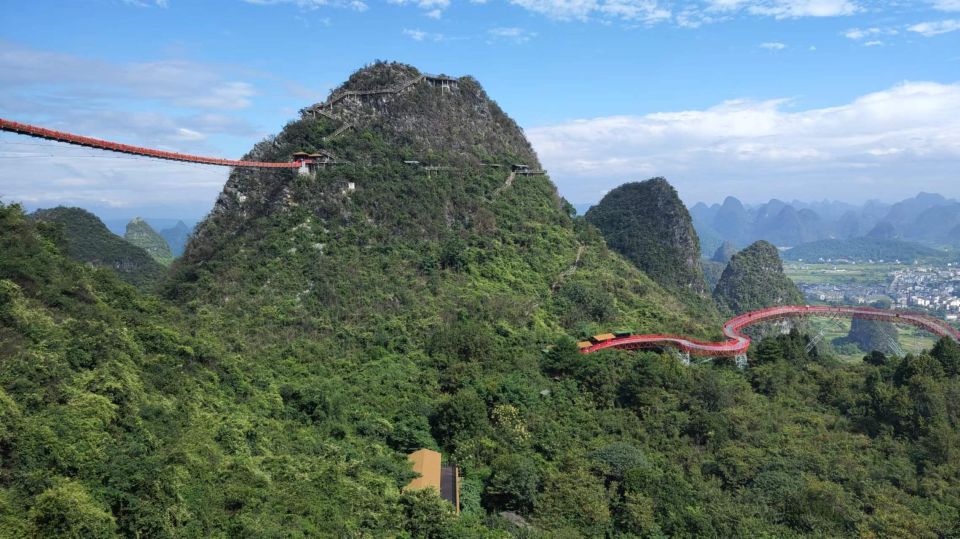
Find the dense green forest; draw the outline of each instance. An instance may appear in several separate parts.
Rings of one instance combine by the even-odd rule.
[[[339,360],[305,339],[249,357],[234,350],[234,336],[210,332],[209,310],[180,323],[183,312],[141,294],[105,271],[83,267],[63,257],[55,229],[30,222],[16,206],[0,210],[0,332],[4,362],[0,363],[0,528],[5,536],[153,537],[274,536],[540,537],[615,536],[795,537],[808,536],[944,537],[957,534],[960,488],[957,443],[960,347],[942,340],[931,352],[899,360],[871,353],[861,365],[845,366],[803,352],[806,339],[795,333],[760,341],[746,372],[723,363],[686,368],[667,354],[612,352],[581,356],[568,338],[558,337],[548,352],[531,351],[466,323],[449,342],[412,355],[382,350],[360,366]],[[437,497],[398,493],[410,475],[402,454],[418,446],[438,447],[456,456],[465,473],[462,516],[455,518]],[[497,517],[500,510],[518,513],[529,528]]]
[[[737,314],[777,305],[796,305],[804,303],[803,295],[794,283],[784,274],[783,267],[776,247],[765,241],[758,241],[733,255],[723,272],[714,290],[714,297],[719,305]]]
[[[420,86],[392,102],[344,104],[355,124],[350,136],[324,140],[338,125],[325,116],[299,118],[247,156],[276,161],[297,150],[328,149],[349,164],[299,176],[287,171],[234,171],[215,207],[153,296],[124,283],[112,271],[73,261],[63,225],[28,219],[18,205],[0,206],[0,537],[230,537],[567,538],[580,537],[946,537],[960,534],[960,455],[957,451],[960,392],[960,345],[944,340],[929,352],[903,359],[870,353],[860,365],[846,365],[805,349],[809,339],[796,332],[757,340],[745,371],[723,360],[686,367],[669,353],[608,351],[583,356],[575,340],[613,327],[718,339],[720,315],[662,286],[610,248],[597,228],[574,214],[545,175],[508,176],[511,161],[539,166],[517,127],[470,79],[456,93]],[[421,447],[437,449],[463,472],[460,515],[432,492],[401,493],[413,474],[405,454]],[[391,86],[415,73],[409,66],[378,63],[352,77],[344,89]],[[429,125],[429,138],[407,137],[405,128]],[[412,158],[450,166],[428,170],[403,162]]]
[[[142,289],[149,288],[159,283],[165,273],[163,266],[152,258],[147,252],[114,234],[93,214],[80,208],[58,207],[56,208],[39,210],[30,215],[33,219],[59,224],[67,254],[73,259],[99,267],[108,268],[114,271],[121,279]]]
[[[858,261],[877,260],[912,262],[916,260],[941,259],[947,256],[947,253],[916,243],[892,239],[883,239],[862,237],[845,240],[822,240],[797,246],[782,253],[785,259],[815,262],[821,259],[826,260],[844,259]]]

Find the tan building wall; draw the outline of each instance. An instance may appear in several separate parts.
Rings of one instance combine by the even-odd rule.
[[[411,481],[403,490],[417,490],[427,488],[433,488],[439,495],[441,482],[441,453],[427,449],[421,449],[408,455],[408,459],[413,463],[413,471],[420,474],[421,476]]]

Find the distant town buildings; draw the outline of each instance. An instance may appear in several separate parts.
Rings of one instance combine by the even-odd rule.
[[[949,321],[957,321],[960,317],[960,265],[948,264],[942,267],[919,266],[904,266],[887,274],[886,282],[858,282],[854,278],[848,283],[842,282],[843,278],[832,279],[828,282],[797,283],[808,300],[838,304],[866,304],[885,297],[897,308],[925,311],[938,315]],[[834,271],[841,275],[844,270],[835,266]]]

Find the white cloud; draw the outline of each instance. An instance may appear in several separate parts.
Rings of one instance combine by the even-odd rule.
[[[909,26],[908,30],[912,32],[918,33],[926,37],[930,37],[959,30],[960,30],[960,19],[946,19],[948,20],[925,22]]]
[[[932,4],[935,9],[942,11],[960,11],[960,0],[933,0]]]
[[[29,208],[52,207],[57,205],[80,206],[104,214],[116,216],[147,212],[151,215],[166,215],[197,218],[208,212],[227,178],[229,168],[196,165],[129,156],[24,137],[5,136],[0,139],[0,154],[5,165],[0,173],[0,196],[4,202],[24,202]]]
[[[177,106],[225,109],[240,109],[248,107],[256,91],[249,82],[229,80],[213,66],[178,60],[114,64],[75,55],[43,51],[0,41],[0,87],[9,92],[17,88],[52,85],[60,86],[63,98],[82,99],[109,97],[161,100]],[[46,93],[57,91],[46,88]]]
[[[795,111],[791,100],[731,100],[707,109],[656,113],[639,116],[614,116],[580,120],[525,130],[537,152],[566,197],[577,202],[598,200],[600,192],[625,181],[659,174],[669,177],[688,198],[712,200],[724,194],[810,198],[820,196],[863,198],[863,194],[852,187],[854,181],[870,181],[887,194],[916,188],[902,178],[924,178],[929,181],[925,188],[956,192],[956,170],[960,169],[960,83],[912,82],[863,96],[842,106]]]
[[[402,34],[418,42],[427,41],[432,41],[436,42],[443,41],[446,37],[442,34],[426,32],[419,29],[405,29],[402,30]]]
[[[183,61],[112,63],[77,55],[49,52],[0,41],[0,116],[106,140],[187,153],[229,157],[219,145],[240,138],[247,141],[261,139],[265,134],[238,116],[238,111],[251,107],[257,91],[251,82],[237,80],[236,75],[249,76],[221,66]],[[143,158],[69,146],[11,134],[0,135],[0,152],[5,156],[0,173],[0,193],[8,200],[25,200],[37,205],[82,204],[87,206],[184,205],[193,213],[207,211],[226,177],[227,169],[152,161]]]
[[[539,14],[558,20],[587,20],[591,18],[608,19],[618,19],[628,21],[650,23],[665,21],[671,19],[672,15],[669,9],[661,6],[656,0],[510,0],[510,3]]]
[[[869,47],[881,46],[884,45],[884,42],[879,40],[873,40],[865,42],[864,41],[864,46]]]
[[[139,7],[149,7],[154,6],[162,8],[168,8],[168,0],[155,0],[152,2],[144,0],[122,0],[126,4],[133,5]]]
[[[364,11],[369,8],[365,2],[358,0],[242,0],[247,3],[258,5],[273,5],[288,4],[293,5],[305,10],[312,10],[327,7],[346,8],[358,11]]]
[[[487,33],[492,40],[500,40],[511,41],[518,44],[526,43],[537,35],[536,33],[517,27],[499,27],[489,29]]]
[[[697,28],[703,25],[725,21],[738,15],[770,17],[781,19],[808,17],[830,17],[851,15],[863,9],[853,0],[690,0],[685,2],[664,0],[508,0],[513,4],[556,20],[615,20],[645,24],[668,22],[687,28]],[[412,1],[408,0],[390,0],[395,1]]]
[[[769,50],[777,51],[785,49],[787,46],[786,44],[779,42],[766,42],[759,45],[761,46],[759,47]]]
[[[437,19],[441,18],[443,13],[450,5],[450,0],[388,0],[388,3],[398,5],[414,5],[425,11],[424,15],[431,18]]]
[[[715,11],[742,11],[756,15],[771,16],[779,19],[805,17],[830,17],[851,15],[861,10],[860,6],[851,0],[706,0],[708,8]]]
[[[191,129],[180,127],[182,128],[177,128],[177,138],[180,140],[190,142],[203,140],[207,137],[203,133]]]
[[[897,29],[891,28],[869,27],[871,28],[852,28],[842,33],[846,38],[857,41],[869,38],[873,38],[879,36],[889,36],[896,35],[900,32]]]

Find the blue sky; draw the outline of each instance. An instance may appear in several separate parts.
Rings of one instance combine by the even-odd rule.
[[[476,76],[495,100],[523,126],[563,195],[575,203],[593,202],[621,182],[663,174],[676,185],[686,202],[717,201],[730,194],[752,203],[775,197],[786,199],[893,200],[924,190],[960,197],[960,0],[473,0],[215,0],[77,0],[6,2],[0,14],[0,117],[136,144],[234,158],[293,118],[300,107],[320,101],[355,69],[376,59],[404,61],[428,72]],[[4,134],[0,136],[0,196],[36,207],[64,204],[85,206],[107,216],[131,215],[200,217],[209,210],[227,175],[224,169],[125,158]]]

